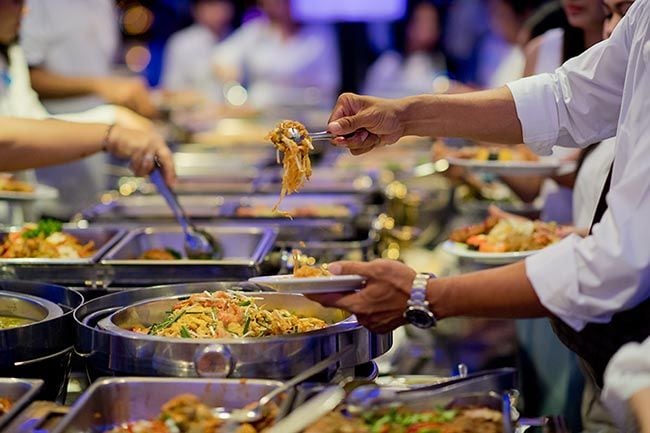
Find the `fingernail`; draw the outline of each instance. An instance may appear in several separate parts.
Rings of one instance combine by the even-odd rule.
[[[328,131],[329,131],[334,134],[341,134],[343,130],[341,126],[338,122],[335,121],[328,124]]]
[[[328,271],[329,271],[333,274],[337,275],[341,274],[342,270],[342,266],[340,264],[334,263],[329,265],[328,266]]]

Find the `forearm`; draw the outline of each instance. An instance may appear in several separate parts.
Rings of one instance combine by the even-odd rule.
[[[98,78],[92,77],[69,77],[52,72],[41,68],[30,68],[30,75],[32,86],[41,98],[60,98],[82,96],[95,93]]]
[[[518,118],[513,97],[508,88],[504,87],[498,89],[451,95],[424,95],[405,98],[400,101],[401,108],[399,116],[404,127],[405,135],[459,137],[463,137],[482,141],[517,144],[523,142],[522,128]]]
[[[11,118],[0,118],[0,170],[12,171],[58,164],[80,159],[102,150],[108,126],[104,124],[80,124],[54,120],[35,120]]]
[[[548,316],[549,312],[541,303],[526,275],[525,263],[523,261],[510,265],[462,275],[430,280],[427,292],[427,298],[435,315],[439,318],[463,316],[502,318],[523,318]]]
[[[502,176],[501,179],[522,201],[529,203],[535,200],[540,193],[543,181],[543,178],[539,176]]]
[[[645,388],[636,392],[629,400],[632,410],[636,417],[641,433],[650,433],[650,388]]]

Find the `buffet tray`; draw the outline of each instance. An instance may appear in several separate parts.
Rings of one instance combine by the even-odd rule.
[[[91,241],[95,242],[96,252],[90,257],[77,259],[67,258],[56,259],[52,258],[0,258],[0,265],[30,266],[37,265],[90,265],[98,262],[101,257],[127,232],[123,229],[106,227],[86,228],[69,227],[63,226],[63,232],[68,233],[76,237],[82,244]],[[9,233],[19,230],[21,228],[13,228],[8,230],[0,231],[0,244],[5,241]],[[28,279],[34,279],[33,277]]]
[[[101,263],[111,268],[112,282],[118,284],[147,284],[145,285],[201,281],[212,279],[244,279],[258,274],[258,266],[274,245],[276,233],[272,228],[263,229],[243,226],[221,227],[202,227],[215,238],[222,248],[222,255],[221,259],[203,260],[189,260],[184,255],[184,235],[180,227],[151,227],[132,230],[104,256]],[[182,254],[184,258],[177,260],[144,260],[139,258],[145,251],[154,248],[159,249],[172,248]]]
[[[297,208],[310,207],[316,208],[323,206],[342,206],[348,209],[348,214],[341,216],[323,215],[304,217],[294,215],[293,220],[298,219],[307,218],[314,219],[320,218],[340,220],[352,219],[360,215],[364,208],[364,196],[352,194],[304,194],[300,194],[287,196],[283,198],[280,209],[284,211],[290,211]],[[243,219],[253,219],[253,220],[287,218],[280,215],[265,216],[265,214],[260,216],[243,216],[238,215],[239,208],[254,207],[272,208],[277,203],[279,198],[277,194],[258,194],[236,198],[229,198],[224,204],[221,215],[225,217]]]
[[[305,183],[301,189],[301,193],[330,193],[345,194],[364,193],[376,191],[380,188],[379,175],[376,171],[368,170],[341,169],[332,167],[318,167],[313,169],[309,181]],[[281,190],[281,179],[282,173],[278,168],[274,168],[263,171],[262,176],[265,180],[259,187],[259,192],[278,194]]]
[[[173,213],[161,195],[155,195],[113,196],[82,211],[80,216],[89,221],[117,221],[132,220],[143,221],[160,220],[173,221]],[[224,198],[214,194],[202,195],[179,195],[178,199],[189,217],[195,219],[202,219],[215,218],[221,216],[221,208],[224,202]]]
[[[0,430],[23,409],[30,402],[35,398],[43,384],[43,380],[31,379],[0,378],[0,397],[8,398],[12,403],[12,408],[6,413],[0,417]]]
[[[105,431],[115,426],[131,421],[156,418],[160,412],[161,406],[172,398],[180,394],[189,393],[198,396],[202,402],[212,407],[241,408],[282,384],[277,381],[249,379],[187,379],[165,378],[116,378],[99,380],[93,384],[72,407],[69,412],[51,433],[92,432]],[[279,419],[287,412],[291,401],[291,393],[287,393],[282,400],[276,400],[280,408]]]

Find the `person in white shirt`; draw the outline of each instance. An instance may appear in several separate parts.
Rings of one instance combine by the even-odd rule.
[[[605,374],[605,384],[602,396],[603,401],[623,431],[628,432],[638,429],[643,433],[650,433],[650,337],[642,343],[629,343],[622,347],[614,356],[608,365]]]
[[[263,108],[285,106],[330,106],[335,101],[340,79],[338,46],[335,33],[329,26],[301,24],[293,19],[289,0],[260,0],[260,4],[265,16],[255,19],[244,24],[227,39],[218,46],[213,55],[213,61],[215,72],[224,83],[231,81],[244,82],[248,91],[248,102],[256,108]]]
[[[195,91],[210,101],[223,102],[222,85],[212,72],[211,61],[212,53],[219,42],[223,40],[229,33],[234,15],[234,7],[231,0],[193,0],[191,8],[195,23],[189,27],[178,32],[170,37],[165,50],[162,74],[162,85],[164,89],[176,91]]]
[[[155,117],[157,113],[144,82],[139,78],[113,76],[113,66],[119,42],[118,20],[113,0],[26,0],[27,12],[21,27],[21,43],[31,70],[31,79],[34,88],[44,102],[48,112],[56,114],[82,111],[106,103],[111,103],[129,108],[146,117]]]
[[[616,151],[609,191],[601,202],[602,216],[588,237],[572,235],[528,258],[515,264],[469,274],[429,280],[425,285],[429,311],[438,318],[457,316],[520,317],[553,317],[559,337],[584,359],[599,386],[607,362],[624,343],[643,340],[650,335],[650,232],[646,227],[650,216],[650,49],[650,0],[637,0],[608,40],[597,44],[578,57],[568,61],[553,73],[524,78],[499,89],[454,95],[418,96],[395,100],[386,100],[349,94],[342,95],[334,108],[328,130],[337,136],[333,141],[334,145],[347,146],[356,156],[395,141],[403,135],[458,136],[487,141],[526,144],[542,155],[548,155],[554,145],[582,147],[616,135]],[[357,315],[361,324],[379,332],[385,332],[405,323],[404,315],[417,272],[397,261],[379,260],[368,263],[344,262],[331,264],[329,269],[335,274],[361,274],[367,278],[365,289],[353,294],[331,294],[316,298],[325,305],[343,308]]]
[[[423,93],[434,93],[434,81],[438,76],[446,77],[446,62],[438,47],[440,36],[440,19],[438,9],[431,3],[425,1],[416,5],[406,27],[404,55],[392,50],[382,53],[378,59],[372,64],[367,73],[363,92],[368,95],[387,97],[400,97]]]

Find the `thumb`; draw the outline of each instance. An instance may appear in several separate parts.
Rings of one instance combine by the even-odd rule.
[[[328,131],[334,134],[339,136],[346,135],[353,133],[359,129],[367,127],[366,116],[359,114],[355,114],[357,115],[348,116],[340,118],[328,124]]]
[[[327,268],[332,274],[336,275],[355,274],[362,275],[362,276],[367,274],[369,270],[370,264],[365,262],[345,261],[340,261],[329,263]]]

